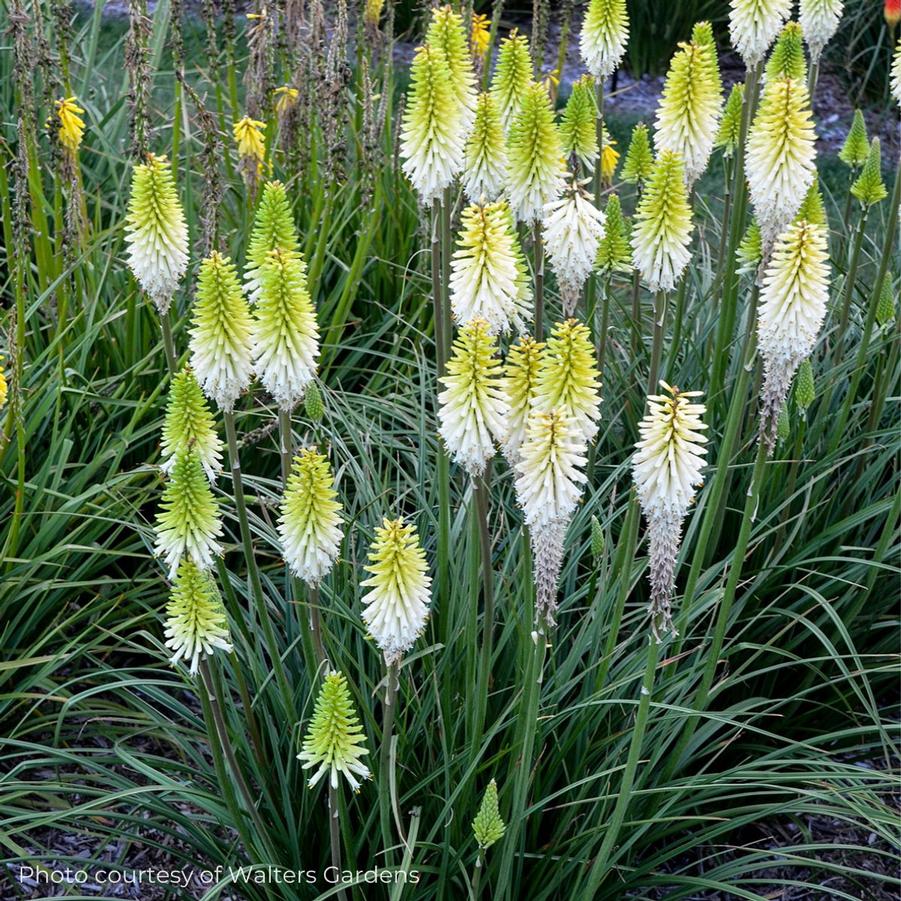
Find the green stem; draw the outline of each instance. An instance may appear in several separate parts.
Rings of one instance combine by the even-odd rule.
[[[640,272],[636,267],[632,274],[631,303],[632,333],[632,352],[634,357],[637,357],[641,348],[642,332],[641,314],[640,291]]]
[[[611,276],[608,274],[603,284],[601,300],[601,318],[598,330],[599,331],[597,349],[597,366],[603,384],[603,376],[606,353],[608,342],[609,320],[610,292],[610,286]]]
[[[672,338],[669,349],[666,380],[671,381],[674,375],[676,363],[682,336],[687,288],[687,277],[683,277],[677,290],[675,316]]]
[[[869,206],[864,206],[860,216],[853,244],[843,291],[840,320],[836,337],[836,351],[840,354],[844,341],[844,336],[848,325],[861,248],[865,232],[869,210]]]
[[[295,712],[292,697],[269,614],[258,568],[255,560],[244,491],[234,418],[234,412],[225,412],[223,417],[225,426],[233,488],[244,554],[255,605],[271,660],[277,683],[282,695],[285,716],[295,719]]]
[[[279,432],[279,445],[281,465],[281,473],[283,489],[286,489],[291,470],[293,442],[292,427],[292,419],[290,410],[280,408],[278,412]]]
[[[170,376],[174,375],[177,370],[177,357],[175,352],[171,321],[171,305],[164,313],[160,313],[160,323],[165,355]]]
[[[339,797],[338,789],[332,785],[330,780],[328,791],[328,802],[331,860],[332,866],[336,872],[341,872],[341,845]],[[342,901],[347,901],[347,892],[342,888],[338,893],[337,897]]]
[[[654,321],[651,357],[649,371],[648,394],[657,394],[660,363],[662,356],[665,322],[667,306],[667,293],[661,290],[657,292],[655,299]]]
[[[544,246],[541,223],[537,222],[533,227],[534,259],[535,270],[534,277],[535,286],[534,309],[534,334],[538,341],[542,340],[543,334],[544,304]]]
[[[386,867],[392,866],[393,854],[391,849],[394,845],[391,826],[391,747],[397,704],[399,664],[393,663],[386,667],[386,683],[383,713],[383,726],[380,753],[379,786],[379,800],[380,820]]]
[[[608,862],[617,840],[632,797],[632,792],[648,721],[652,693],[660,646],[657,642],[649,638],[648,653],[636,718],[632,731],[628,755],[615,807],[611,816],[607,822],[605,836],[588,878],[588,886],[580,897],[589,898],[600,898],[598,891],[607,872]]]
[[[474,748],[478,747],[485,721],[487,706],[488,685],[492,655],[495,601],[494,596],[494,576],[492,564],[492,547],[488,521],[489,505],[489,487],[486,473],[474,480],[473,487],[475,512],[477,519],[481,562],[483,597],[483,613],[482,638],[480,652],[478,710],[478,726]]]

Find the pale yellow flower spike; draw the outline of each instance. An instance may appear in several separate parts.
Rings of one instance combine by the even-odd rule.
[[[75,97],[71,97],[56,101],[58,118],[60,122],[58,136],[62,145],[72,153],[76,153],[81,143],[85,129],[85,122],[80,116],[84,113],[84,109],[79,106]]]
[[[246,116],[234,124],[233,131],[239,154],[244,159],[255,160],[258,172],[262,170],[262,164],[265,157],[264,122]]]
[[[298,99],[299,93],[297,89],[288,85],[284,85],[275,89],[274,93],[276,101],[276,112],[279,117],[282,117],[296,105]]]

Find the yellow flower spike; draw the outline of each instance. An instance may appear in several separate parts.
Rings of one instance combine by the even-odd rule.
[[[2,365],[2,360],[0,360],[0,410],[4,407],[6,403],[8,392],[8,386],[5,371]]]
[[[603,134],[603,147],[601,153],[601,174],[603,182],[607,184],[612,184],[613,179],[618,163],[621,154],[615,149],[617,142],[609,136],[605,128]]]
[[[490,40],[490,20],[487,15],[481,14],[473,14],[472,19],[470,41],[472,55],[477,58],[483,58],[487,52]]]
[[[238,148],[238,152],[242,159],[255,161],[258,174],[262,169],[262,164],[265,157],[265,140],[264,135],[265,123],[245,116],[233,125],[233,133]]]
[[[288,85],[284,85],[275,89],[274,94],[276,102],[276,112],[279,117],[282,117],[296,105],[299,95],[298,90]]]
[[[57,113],[59,120],[59,128],[58,135],[61,144],[72,153],[76,153],[81,143],[85,129],[85,124],[81,116],[85,111],[77,104],[77,100],[75,96],[56,101]]]

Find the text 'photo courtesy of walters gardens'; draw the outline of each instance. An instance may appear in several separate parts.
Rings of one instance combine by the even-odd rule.
[[[901,0],[191,0],[7,0],[0,20],[0,901],[63,898],[163,901],[705,901],[893,901],[900,896],[901,424]]]

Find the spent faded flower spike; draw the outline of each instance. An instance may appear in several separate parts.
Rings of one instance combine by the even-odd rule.
[[[218,504],[212,493],[198,454],[193,450],[181,454],[177,457],[164,492],[155,525],[157,539],[155,548],[158,555],[162,556],[169,569],[169,577],[173,579],[183,558],[190,558],[199,569],[208,570],[213,566],[213,558],[222,551],[216,539],[222,531]]]
[[[245,268],[245,288],[251,303],[258,301],[260,289],[259,271],[271,250],[278,249],[290,252],[299,252],[299,242],[285,186],[280,181],[269,181],[264,185],[261,198],[256,213],[247,252],[247,260]]]
[[[431,579],[428,574],[426,560],[415,525],[404,523],[403,519],[389,520],[386,516],[381,526],[376,528],[365,569],[371,576],[360,584],[370,589],[362,599],[364,606],[362,618],[389,666],[399,661],[413,645],[425,627],[429,613]]]
[[[491,92],[499,112],[504,129],[508,131],[521,105],[526,92],[533,83],[533,72],[528,38],[514,29],[500,44],[497,64],[491,84]]]
[[[829,269],[826,230],[823,225],[800,220],[788,228],[777,240],[763,279],[758,318],[758,345],[764,366],[764,381],[761,400],[761,437],[771,452],[775,439],[776,423],[796,370],[812,351],[826,314],[829,289]]]
[[[179,565],[165,613],[164,633],[166,637],[166,646],[174,652],[171,661],[175,665],[180,659],[189,664],[190,672],[195,674],[201,661],[218,650],[228,653],[232,650],[227,620],[218,589],[211,574],[197,567],[191,559],[184,559]]]
[[[640,504],[647,523],[650,548],[650,566],[652,631],[656,640],[671,629],[670,601],[674,583],[676,560],[680,543],[682,522],[694,498],[697,486],[702,483],[706,439],[701,433],[707,426],[700,420],[706,407],[693,401],[702,392],[683,392],[660,381],[664,394],[648,396],[648,411],[639,426],[640,438],[633,456],[632,469]]]
[[[663,151],[658,158],[641,198],[634,217],[632,237],[633,262],[652,292],[673,290],[690,259],[689,246],[693,229],[692,217],[683,172],[683,164],[680,156],[670,151]]]
[[[463,211],[461,228],[451,264],[450,297],[452,311],[457,324],[464,325],[477,318],[484,319],[492,333],[506,333],[512,328],[521,331],[525,322],[531,319],[531,284],[510,209],[505,200],[493,203],[472,205]]]
[[[139,283],[161,313],[167,312],[174,293],[186,270],[188,261],[187,228],[169,162],[165,157],[148,154],[147,161],[134,167],[125,228],[128,247],[128,265]]]
[[[560,199],[547,204],[544,209],[544,218],[542,227],[546,251],[552,268],[557,276],[565,315],[572,315],[579,300],[582,287],[591,273],[600,243],[604,235],[604,214],[595,207],[579,181],[573,180]]]
[[[711,67],[709,46],[692,42],[680,45],[670,65],[657,113],[656,122],[655,145],[657,152],[670,151],[681,154],[685,180],[690,188],[704,171],[713,148],[722,102],[718,73],[715,58]]]
[[[478,96],[473,127],[465,148],[463,184],[467,198],[474,204],[485,198],[492,202],[499,198],[503,190],[506,178],[507,158],[505,136],[496,102],[490,93],[484,92]]]
[[[510,205],[518,221],[532,224],[540,219],[545,205],[557,198],[563,189],[565,171],[562,146],[548,92],[542,84],[537,83],[530,86],[525,93],[519,111],[510,128],[508,139],[508,194]]]
[[[503,454],[512,466],[518,462],[520,448],[525,438],[527,422],[537,389],[541,355],[545,345],[528,335],[523,335],[509,347],[504,366],[502,384],[507,412],[503,439],[501,443]]]
[[[506,416],[506,404],[501,382],[501,363],[497,356],[497,341],[485,320],[477,318],[467,323],[460,331],[447,364],[447,374],[438,379],[445,389],[438,394],[439,405],[440,434],[451,456],[473,477],[480,476],[495,452],[495,442],[502,441]]]
[[[249,386],[252,376],[252,318],[233,264],[228,258],[214,251],[200,266],[190,332],[191,365],[205,394],[225,412],[230,412],[241,393]]]
[[[606,80],[618,67],[624,54],[629,35],[629,22],[625,0],[590,0],[584,18],[581,32],[580,45],[581,56],[589,72],[596,78]]]
[[[545,412],[562,411],[586,444],[596,436],[600,414],[600,375],[597,368],[595,352],[588,327],[572,318],[555,325],[542,351],[534,400],[534,409]]]
[[[532,546],[534,577],[537,588],[536,601],[536,619],[552,626],[555,621],[557,582],[562,564],[566,531],[581,497],[585,482],[586,444],[580,428],[561,407],[548,412],[532,409],[527,424],[527,437],[521,448],[521,457],[516,466],[515,491],[527,525]]]
[[[290,410],[302,397],[307,386],[315,376],[319,351],[319,334],[315,312],[306,283],[306,266],[300,255],[279,249],[269,252],[259,271],[260,291],[255,311],[253,363],[258,377],[282,410]]]
[[[161,451],[163,457],[162,470],[168,473],[175,464],[177,456],[193,449],[198,454],[201,464],[209,479],[213,481],[222,468],[222,443],[216,432],[214,421],[202,391],[191,369],[186,367],[172,378],[162,432]]]
[[[370,769],[361,761],[369,752],[365,746],[366,738],[355,707],[345,675],[334,671],[327,674],[319,691],[312,718],[303,741],[302,750],[296,757],[303,762],[303,770],[318,767],[308,781],[308,786],[312,788],[328,773],[330,787],[337,790],[340,775],[344,776],[353,791],[358,792],[362,781],[371,778]]]
[[[328,573],[338,555],[342,538],[341,504],[337,500],[333,474],[327,458],[314,447],[304,448],[295,456],[282,501],[278,530],[285,558],[292,572],[307,584],[315,588]]]
[[[782,26],[791,14],[792,0],[731,0],[729,24],[731,43],[742,57],[746,66],[750,67],[762,60],[770,46],[776,38]]]
[[[760,225],[766,254],[774,239],[794,219],[815,175],[815,136],[808,91],[804,82],[792,79],[778,79],[768,81],[748,138],[745,154],[749,191],[756,218]]]
[[[440,47],[424,45],[416,51],[411,68],[411,84],[408,92],[401,137],[401,153],[403,157],[403,169],[424,205],[439,198],[463,167],[465,140],[463,109],[453,87],[451,71],[444,52]]]

